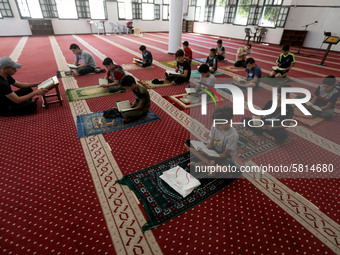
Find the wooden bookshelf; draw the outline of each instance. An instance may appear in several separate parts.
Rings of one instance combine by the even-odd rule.
[[[187,20],[183,20],[182,28],[182,32],[188,32],[192,33],[193,31],[194,25],[194,21]]]
[[[301,30],[284,30],[281,40],[280,44],[282,45],[286,45],[298,47],[302,47],[307,33],[309,31]]]
[[[33,19],[35,20],[29,20],[29,24],[31,29],[32,35],[54,35],[54,32],[51,20],[39,20]]]

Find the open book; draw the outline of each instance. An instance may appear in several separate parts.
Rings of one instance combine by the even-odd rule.
[[[122,101],[116,102],[116,105],[119,112],[124,112],[129,111],[134,109],[132,108],[131,107],[129,100],[124,100],[126,101]]]
[[[72,69],[76,69],[79,67],[73,64],[67,64],[68,67]]]
[[[182,196],[185,197],[190,194],[193,190],[201,184],[199,181],[188,172],[183,169],[183,168],[179,166],[176,166],[164,172],[163,173],[160,177],[163,180],[172,188]]]
[[[54,76],[50,78],[38,85],[38,89],[45,89],[49,90],[53,88],[55,86],[59,84],[59,82],[56,76]]]
[[[253,115],[252,118],[253,122],[252,120],[252,125],[255,126],[259,127],[263,125],[263,121],[261,121],[261,119],[257,116]]]
[[[196,151],[201,151],[212,157],[220,157],[218,153],[215,151],[207,148],[207,147],[203,142],[199,141],[197,141],[191,140],[190,142],[194,149],[198,150]]]
[[[144,61],[141,59],[137,58],[133,58],[133,60],[139,63],[142,63]]]
[[[99,78],[99,85],[108,85],[108,80],[103,78]]]
[[[181,75],[181,73],[179,72],[177,72],[173,70],[166,70],[166,73],[170,75],[170,74],[173,75]]]
[[[318,106],[315,105],[310,102],[308,102],[305,104],[311,107],[315,110],[318,111],[322,111],[322,109]]]
[[[284,71],[285,69],[286,68],[281,68],[277,66],[272,66],[272,69],[275,70]]]
[[[185,88],[186,93],[188,94],[193,93],[197,93],[196,90],[197,89],[190,87],[192,88]]]
[[[238,76],[237,79],[238,82],[246,82],[247,81],[244,77]]]

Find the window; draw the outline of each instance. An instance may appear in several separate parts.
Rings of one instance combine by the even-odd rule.
[[[154,4],[149,4],[143,3],[142,6],[142,20],[154,20]]]
[[[130,0],[126,0],[123,2],[118,2],[118,18],[120,19],[124,19],[131,20],[132,18],[132,5]]]
[[[190,6],[196,6],[196,0],[190,0]]]
[[[139,3],[132,3],[132,18],[135,19],[141,19],[142,17],[142,5]]]
[[[104,1],[102,0],[89,0],[89,4],[90,8],[91,19],[104,19],[106,18],[106,14],[104,5]]]
[[[30,16],[23,16],[22,14],[22,17],[35,18],[43,18],[43,17],[40,5],[39,0],[22,0],[22,2],[26,2],[27,7],[29,11],[28,10],[28,15]],[[20,9],[20,4],[19,7]],[[21,8],[20,11],[21,13]],[[23,5],[25,5],[24,3]]]
[[[155,4],[154,7],[154,19],[156,20],[160,20],[160,5],[159,4]]]
[[[258,25],[261,15],[262,7],[256,6],[250,6],[250,10],[249,12],[247,24],[252,25]]]
[[[195,21],[202,21],[204,20],[205,0],[197,0],[195,10]]]
[[[54,0],[39,0],[41,8],[42,13],[44,18],[57,18],[58,16],[58,14],[56,4]]]
[[[286,13],[281,13],[281,7],[278,5],[282,5],[282,0],[265,0],[265,5],[263,9],[261,18],[259,24],[260,26],[269,27],[276,27],[278,21],[279,25],[283,24],[284,25],[288,12],[288,11],[287,7],[284,7]],[[280,12],[281,14],[280,19],[280,21],[278,20]]]
[[[247,25],[248,18],[251,2],[251,0],[239,0],[239,2],[237,8],[236,14],[234,22],[234,24],[243,25]]]
[[[277,20],[276,26],[279,27],[284,27],[285,25],[286,19],[288,15],[289,9],[289,7],[281,7],[278,19]]]
[[[204,18],[204,22],[205,21],[211,22],[212,21],[214,6],[214,0],[207,0],[207,4],[205,8]]]
[[[152,3],[153,5],[154,1],[155,0],[142,0],[142,3]]]
[[[213,22],[216,23],[223,23],[224,19],[225,10],[226,0],[216,0],[216,2],[214,12]]]
[[[88,0],[75,0],[76,11],[78,15],[79,18],[88,19],[92,18],[91,17],[89,2]],[[73,6],[72,4],[72,8],[73,10]]]
[[[5,17],[13,17],[13,14],[9,3],[8,0],[0,0],[0,18]]]
[[[30,18],[31,16],[26,0],[17,0],[18,7],[20,12],[21,17],[24,18]]]
[[[237,7],[237,0],[229,0],[225,9],[224,19],[224,23],[233,23],[235,15],[235,14]]]

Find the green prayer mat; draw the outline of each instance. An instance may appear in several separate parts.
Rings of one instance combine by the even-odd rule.
[[[119,93],[122,93],[122,91],[119,91],[114,93],[110,93],[107,89],[103,88],[99,85],[93,85],[95,86],[90,86],[74,89],[67,89],[65,92],[67,96],[69,102],[71,102],[81,100],[85,100],[87,99],[101,97]]]
[[[164,62],[159,62],[164,65],[172,68],[176,68],[177,66],[177,61],[168,61]],[[193,61],[192,60],[191,65],[199,65],[202,63],[195,62],[197,61]]]
[[[179,165],[188,172],[190,168],[186,166],[190,161],[190,152],[186,152],[157,164],[131,174],[124,176],[121,180],[117,180],[116,182],[129,187],[137,196],[142,202],[147,214],[147,222],[142,227],[143,232],[147,231],[160,225],[181,214],[209,198],[230,184],[242,174],[239,172],[229,175],[230,178],[226,179],[222,178],[214,179],[200,179],[201,185],[193,190],[189,195],[184,198],[175,191],[160,178],[163,172],[178,165]]]

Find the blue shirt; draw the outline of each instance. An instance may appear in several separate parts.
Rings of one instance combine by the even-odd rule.
[[[256,86],[258,86],[260,82],[260,77],[261,79],[262,72],[260,67],[256,65],[254,69],[250,70],[247,68],[246,67],[247,77],[247,81],[252,81],[257,75],[258,79],[256,83]]]

